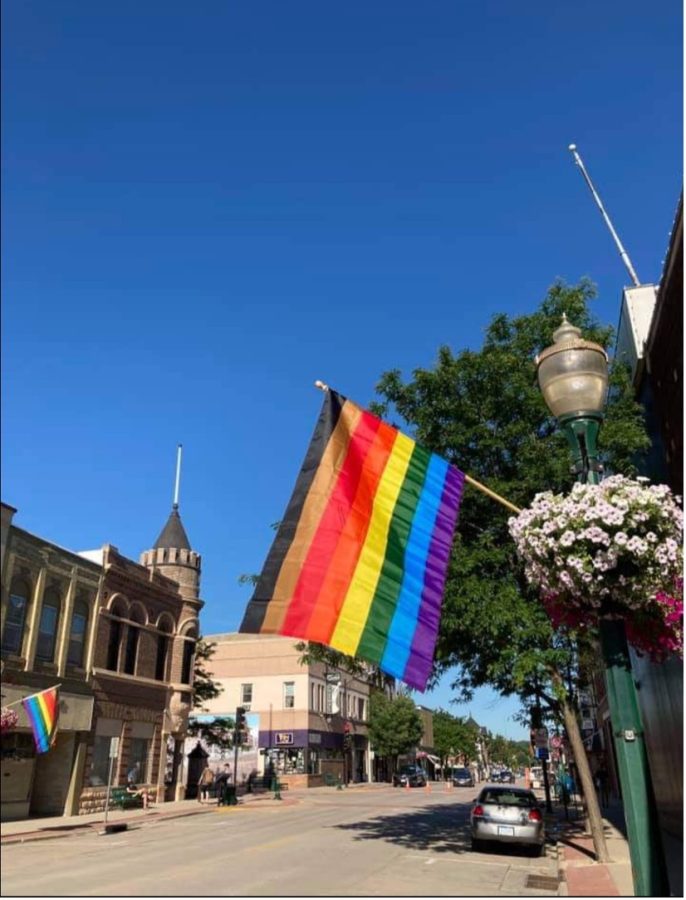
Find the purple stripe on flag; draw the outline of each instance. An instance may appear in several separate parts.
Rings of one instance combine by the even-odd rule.
[[[431,673],[441,611],[441,607],[453,536],[458,516],[465,480],[464,474],[453,466],[449,466],[439,509],[428,555],[422,599],[409,659],[402,680],[414,688],[423,691]]]

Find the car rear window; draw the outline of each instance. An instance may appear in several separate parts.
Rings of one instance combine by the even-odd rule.
[[[501,790],[495,789],[487,789],[482,792],[479,802],[486,803],[491,803],[499,805],[518,806],[527,808],[537,806],[538,802],[534,794],[527,792],[517,792],[505,789]]]
[[[470,777],[470,771],[464,768],[459,768],[453,770],[454,777]]]

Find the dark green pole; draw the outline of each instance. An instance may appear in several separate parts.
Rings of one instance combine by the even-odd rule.
[[[607,696],[620,781],[634,883],[635,896],[664,896],[669,894],[657,827],[657,817],[649,771],[641,716],[623,619],[600,618],[600,634],[604,665]],[[598,463],[596,441],[602,419],[598,416],[578,416],[559,420],[572,450],[575,474],[581,483],[599,484],[601,469]]]

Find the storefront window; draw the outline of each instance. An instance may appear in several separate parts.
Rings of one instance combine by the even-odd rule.
[[[277,774],[289,775],[290,774],[305,774],[305,751],[301,748],[290,748],[286,749],[273,749],[270,753],[270,758]]]
[[[145,738],[132,738],[130,743],[129,762],[128,772],[138,772],[132,779],[133,781],[146,783],[148,779],[148,756],[150,741]]]
[[[112,738],[111,736],[96,735],[94,740],[91,769],[89,777],[89,786],[103,786],[107,784],[109,773],[109,769],[110,761],[109,757]]]

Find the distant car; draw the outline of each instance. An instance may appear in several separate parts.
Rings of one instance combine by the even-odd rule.
[[[509,770],[503,770],[500,774],[500,782],[504,784],[506,783],[513,784],[515,783],[515,776],[513,772]]]
[[[409,787],[422,787],[426,786],[426,775],[421,767],[413,765],[402,766],[399,771],[393,774],[392,781],[394,787],[404,787],[409,784]]]
[[[483,850],[487,842],[528,845],[535,849],[540,856],[545,855],[545,830],[542,811],[537,798],[531,790],[512,786],[493,787],[489,786],[482,789],[470,814],[472,850]]]
[[[472,774],[468,768],[453,768],[452,773],[452,782],[455,787],[474,787],[474,780]]]

